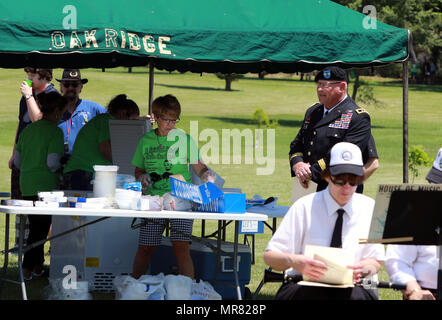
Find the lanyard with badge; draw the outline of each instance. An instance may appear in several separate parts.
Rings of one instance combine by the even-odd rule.
[[[66,130],[67,134],[66,135],[66,139],[64,145],[64,149],[65,153],[68,153],[69,151],[69,138],[70,130],[72,125],[72,121],[73,113],[71,113],[70,120],[66,120]]]

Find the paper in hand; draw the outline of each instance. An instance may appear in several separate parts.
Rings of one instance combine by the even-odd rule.
[[[302,186],[298,178],[296,176],[293,181],[291,197],[291,202],[292,204],[302,197],[311,193],[317,192],[316,191],[317,187],[316,183],[312,181],[308,181],[308,187],[307,189]]]
[[[354,256],[352,253],[340,248],[336,248],[306,245],[305,255],[313,258],[316,260],[322,261],[327,266],[327,270],[322,277],[317,280],[311,279],[304,275],[303,277],[304,281],[299,282],[298,284],[303,285],[333,287],[338,287],[342,288],[353,287],[353,270],[346,267],[354,263]]]

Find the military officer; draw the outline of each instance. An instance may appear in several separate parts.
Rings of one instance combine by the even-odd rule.
[[[334,66],[325,68],[316,75],[317,93],[319,102],[308,109],[301,127],[295,139],[291,142],[289,156],[292,177],[297,176],[304,187],[308,186],[308,181],[312,180],[318,184],[317,191],[325,189],[328,184],[321,176],[329,160],[331,147],[339,142],[349,142],[357,145],[363,152],[366,164],[365,177],[369,176],[377,167],[377,153],[371,133],[370,117],[367,111],[357,106],[355,102],[347,95],[347,76],[343,69]],[[362,184],[357,191],[362,193]]]

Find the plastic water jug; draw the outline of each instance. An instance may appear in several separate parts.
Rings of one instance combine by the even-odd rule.
[[[93,185],[93,189],[94,197],[105,197],[112,201],[115,195],[116,183],[117,172],[119,167],[117,166],[113,166],[96,165],[92,167],[95,169],[95,176]]]

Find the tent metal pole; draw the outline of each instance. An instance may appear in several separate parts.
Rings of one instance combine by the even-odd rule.
[[[403,183],[408,183],[408,83],[408,60],[403,62]]]
[[[154,66],[153,59],[150,59],[149,62],[149,88],[148,107],[148,113],[150,116],[151,112],[151,106],[153,98],[154,79]]]

